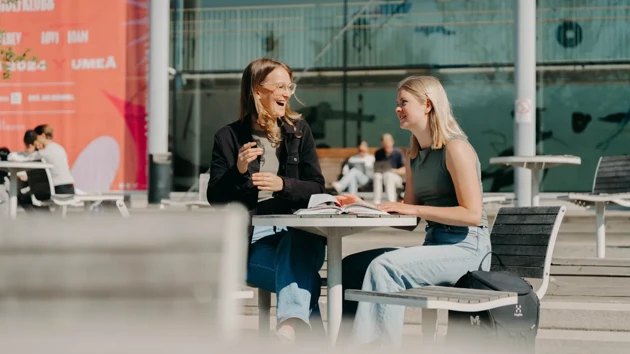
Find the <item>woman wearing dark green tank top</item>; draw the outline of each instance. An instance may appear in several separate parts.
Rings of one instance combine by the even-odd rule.
[[[412,134],[406,165],[406,185],[404,203],[390,202],[379,204],[379,208],[388,212],[418,216],[418,223],[423,217],[427,223],[425,240],[422,246],[370,250],[348,256],[343,261],[343,288],[382,292],[398,292],[406,289],[434,285],[452,285],[468,271],[478,269],[483,258],[491,249],[486,214],[483,207],[479,160],[474,149],[468,142],[465,135],[455,120],[444,88],[436,78],[427,76],[411,76],[399,82],[396,111],[402,129],[409,130]],[[400,345],[404,316],[404,307],[364,302],[344,301],[344,333],[354,315],[353,339],[356,344],[377,343],[387,347]],[[356,195],[347,195],[337,197],[344,204],[361,201]],[[489,269],[489,258],[485,259],[483,269]]]

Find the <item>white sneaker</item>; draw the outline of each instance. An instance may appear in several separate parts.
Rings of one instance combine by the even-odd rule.
[[[341,186],[339,182],[332,182],[331,184],[332,186],[338,194],[341,194],[342,192]]]

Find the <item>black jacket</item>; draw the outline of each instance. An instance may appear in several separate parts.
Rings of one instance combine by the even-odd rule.
[[[220,129],[215,135],[207,197],[209,204],[222,204],[232,202],[239,202],[245,205],[252,215],[279,214],[290,214],[298,209],[307,207],[311,194],[324,193],[324,178],[322,174],[317,155],[313,136],[309,125],[304,120],[296,121],[295,128],[285,123],[281,124],[282,140],[280,146],[276,149],[279,162],[278,176],[282,177],[284,184],[284,189],[273,194],[274,198],[269,201],[258,204],[258,189],[252,184],[251,175],[260,171],[260,162],[258,158],[249,164],[247,173],[242,174],[238,171],[236,163],[239,149],[246,143],[253,141],[251,133],[251,119],[243,119],[230,124]]]

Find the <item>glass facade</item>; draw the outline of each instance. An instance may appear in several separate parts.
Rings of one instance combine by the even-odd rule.
[[[172,31],[172,66],[179,71],[172,83],[172,147],[174,155],[175,190],[186,190],[194,183],[199,173],[209,169],[214,134],[220,127],[236,119],[240,73],[251,60],[263,56],[271,56],[286,62],[295,70],[298,87],[296,96],[304,105],[292,100],[292,107],[301,112],[309,122],[319,145],[332,147],[355,146],[358,140],[365,140],[372,146],[378,146],[380,135],[385,132],[393,134],[399,147],[408,145],[409,134],[399,129],[394,112],[397,82],[411,73],[433,75],[442,80],[451,101],[454,113],[476,149],[482,164],[485,192],[512,191],[513,175],[488,163],[490,157],[512,154],[514,85],[513,78],[514,1],[494,0],[484,1],[438,0],[350,2],[347,9],[349,28],[344,33],[344,3],[335,4],[316,2],[299,4],[268,0],[265,6],[249,4],[242,0],[236,7],[203,7],[203,1],[192,4],[196,8],[174,9]],[[542,185],[542,192],[590,191],[598,158],[603,155],[630,154],[630,21],[630,8],[625,1],[601,0],[539,0],[537,18],[537,92],[538,152],[546,154],[570,154],[582,157],[582,166],[560,167],[546,171]]]

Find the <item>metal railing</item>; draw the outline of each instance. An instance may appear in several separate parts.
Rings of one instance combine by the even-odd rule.
[[[420,67],[456,67],[505,65],[513,62],[513,2],[504,0],[428,2],[407,0],[403,1],[372,2],[354,21],[347,33],[348,45],[348,69]],[[180,15],[181,23],[171,26],[172,40],[182,40],[182,70],[186,72],[239,72],[253,59],[264,56],[276,57],[296,69],[304,68],[338,70],[342,68],[342,40],[330,41],[344,28],[343,3],[328,4],[208,8],[183,10]],[[540,0],[537,19],[537,60],[542,63],[605,62],[622,62],[630,60],[629,4],[622,0]],[[353,18],[367,4],[353,2],[348,5],[348,18]],[[332,47],[314,63],[313,60],[329,42]]]

